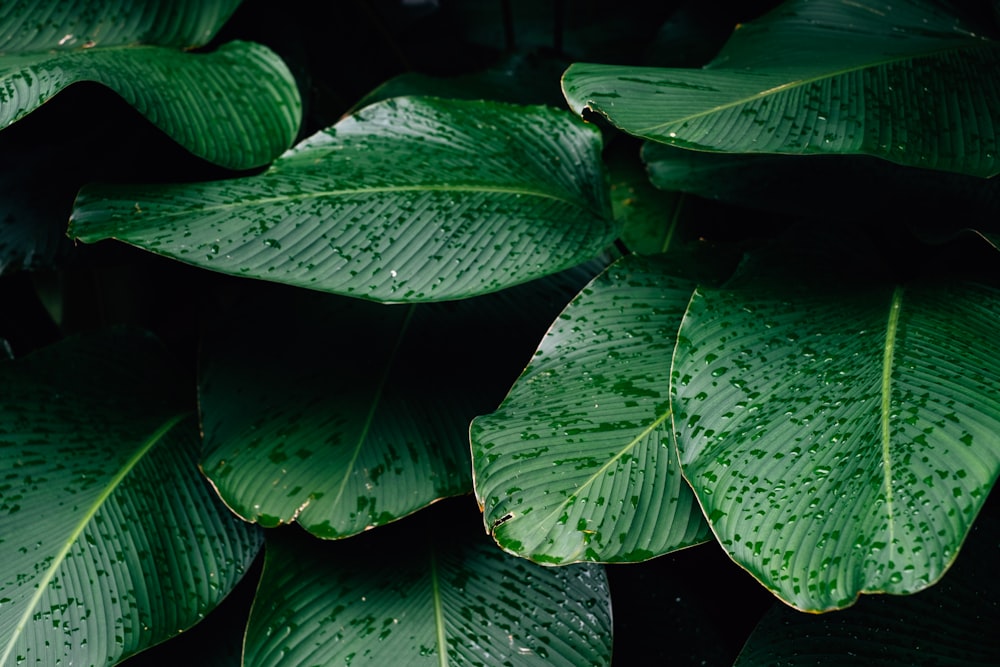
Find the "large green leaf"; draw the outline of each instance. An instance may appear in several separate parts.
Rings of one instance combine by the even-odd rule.
[[[201,401],[206,447],[202,466],[228,505],[244,518],[268,526],[294,521],[323,539],[345,537],[405,516],[441,498],[471,491],[467,427],[474,416],[495,406],[559,308],[594,274],[575,271],[501,292],[451,304],[387,305],[284,287],[254,290],[205,337],[202,356]]]
[[[410,302],[455,299],[493,291],[576,265],[598,254],[618,233],[610,213],[600,155],[600,133],[563,112],[541,107],[423,98],[399,98],[372,105],[287,151],[266,173],[242,179],[198,184],[84,188],[72,217],[72,233],[86,242],[115,237],[157,253],[219,271],[381,301]]]
[[[148,337],[122,333],[75,339],[0,366],[0,459],[6,473],[0,485],[0,511],[4,516],[0,547],[0,665],[111,664],[190,627],[216,605],[238,581],[261,545],[259,532],[231,516],[195,468],[200,442],[194,419],[177,412],[168,398],[176,385],[162,350]]]
[[[698,150],[734,152],[807,154],[826,153],[872,155],[902,164],[987,176],[1000,172],[999,132],[995,110],[1000,102],[1000,44],[979,35],[942,6],[921,0],[841,2],[837,0],[790,0],[763,17],[738,28],[718,56],[704,69],[646,68],[584,64],[572,65],[563,77],[563,92],[574,111],[594,110],[625,131],[655,141]]]
[[[953,560],[1000,470],[1000,364],[992,342],[1000,320],[1000,291],[972,283],[950,283],[803,289],[792,282],[760,281],[729,290],[697,290],[680,330],[672,373],[674,417],[682,466],[717,536],[732,557],[781,598],[795,607],[818,611],[848,606],[863,592],[913,593],[935,583]]]
[[[994,572],[998,555],[998,525],[995,517],[983,513],[970,532],[969,539],[955,565],[938,585],[918,594],[904,597],[878,596],[862,599],[851,609],[819,616],[803,614],[779,604],[764,616],[740,654],[735,667],[769,667],[776,664],[794,667],[838,666],[848,664],[863,664],[875,667],[908,667],[914,665],[960,666],[997,664],[1000,659],[1000,636],[994,630],[1000,626],[1000,586]]]
[[[247,629],[243,663],[248,667],[305,667],[340,664],[472,667],[609,665],[611,654],[611,610],[605,575],[601,567],[590,564],[548,569],[504,554],[475,530],[475,518],[466,526],[443,520],[438,506],[422,521],[415,518],[344,541],[327,543],[282,531],[268,537],[264,570]]]
[[[295,80],[278,55],[260,45],[235,41],[208,53],[185,53],[180,49],[201,45],[211,38],[240,3],[229,0],[205,3],[140,2],[125,0],[117,2],[4,3],[0,16],[0,129],[9,126],[73,83],[89,81],[106,85],[183,147],[202,158],[228,168],[245,169],[267,164],[291,144],[299,128],[301,104]]]
[[[584,560],[610,562],[642,560],[705,540],[709,533],[693,496],[681,477],[670,436],[669,367],[678,327],[695,282],[670,276],[663,261],[630,256],[616,263],[581,292],[557,319],[506,399],[494,413],[476,418],[471,427],[473,466],[476,495],[484,511],[484,522],[500,546],[510,552],[542,563],[564,563]]]

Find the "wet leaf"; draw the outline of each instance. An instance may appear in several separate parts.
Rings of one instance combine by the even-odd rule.
[[[593,257],[617,236],[605,187],[599,133],[566,113],[547,108],[425,98],[397,98],[373,105],[297,145],[263,174],[240,179],[193,184],[84,188],[77,200],[70,232],[86,242],[113,237],[166,256],[222,272],[387,302],[416,302],[455,299],[490,292],[571,267]]]
[[[484,511],[484,524],[504,550],[543,563],[565,563],[585,560],[606,562],[643,560],[708,539],[709,532],[692,494],[682,479],[670,438],[669,367],[680,321],[695,284],[693,280],[671,277],[666,261],[632,256],[617,262],[581,292],[552,325],[526,369],[496,412],[476,418],[471,427],[473,466],[476,495]]]
[[[207,335],[202,352],[200,394],[206,445],[202,466],[226,503],[245,519],[268,526],[295,521],[312,534],[325,538],[346,537],[406,516],[442,498],[471,491],[468,426],[474,416],[495,406],[559,308],[593,273],[574,272],[453,304],[388,305],[281,287],[267,292],[257,289],[233,311],[220,314],[220,324]]]
[[[32,3],[6,3],[0,13],[0,128],[4,128],[30,113],[71,84],[89,80],[107,86],[178,143],[197,156],[231,169],[248,169],[266,164],[292,144],[300,124],[301,104],[294,78],[278,56],[262,45],[234,41],[208,53],[188,53],[182,50],[206,44],[240,3],[232,0],[201,3],[139,2],[124,0],[117,2]]]
[[[194,419],[177,410],[170,392],[177,386],[162,350],[148,337],[118,332],[73,339],[0,366],[0,460],[6,473],[0,485],[0,508],[4,528],[0,538],[0,664],[111,664],[195,625],[238,581],[261,545],[259,533],[227,512],[195,469],[200,441]]]
[[[918,664],[959,666],[995,664],[1000,658],[1000,639],[993,630],[1000,625],[1000,588],[994,575],[998,541],[997,522],[984,513],[972,528],[968,541],[954,566],[938,585],[918,594],[904,597],[878,596],[863,599],[850,609],[820,616],[802,614],[779,604],[766,614],[748,641],[736,663],[736,667],[783,665],[791,667],[862,664],[884,667],[907,667]]]
[[[502,553],[476,530],[457,530],[451,525],[435,525],[429,520],[442,515],[436,507],[418,527],[412,520],[343,541],[327,543],[284,531],[269,534],[263,575],[248,626],[243,663],[248,667],[304,667],[319,664],[438,666],[510,665],[543,667],[611,664],[611,610],[606,578],[599,565],[579,565],[562,568],[544,568]]]
[[[738,27],[718,56],[704,68],[644,68],[581,63],[572,65],[563,76],[563,91],[570,106],[579,113],[590,110],[604,116],[619,129],[651,140],[693,150],[745,153],[817,154],[866,154],[907,165],[985,176],[1000,173],[1000,150],[995,113],[1000,82],[1000,46],[938,5],[921,0],[844,2],[833,0],[791,0],[755,21]]]
[[[849,606],[863,592],[914,593],[936,582],[954,558],[1000,471],[1000,367],[991,342],[1000,321],[1000,291],[972,283],[819,287],[804,279],[796,283],[749,280],[730,290],[697,289],[682,325],[672,371],[674,418],[682,467],[717,536],[730,555],[784,601],[797,608],[820,611]]]

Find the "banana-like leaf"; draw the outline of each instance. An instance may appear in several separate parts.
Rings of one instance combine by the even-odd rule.
[[[571,267],[597,255],[619,232],[610,214],[601,158],[601,134],[566,113],[548,108],[426,98],[396,98],[373,105],[303,142],[277,160],[266,173],[241,179],[193,184],[83,188],[71,220],[72,233],[87,242],[114,237],[157,253],[218,271],[386,302],[440,301],[491,292]]]
[[[495,294],[448,304],[389,305],[282,287],[269,294],[257,288],[237,316],[222,316],[222,325],[206,336],[202,354],[201,405],[206,444],[202,467],[227,504],[245,519],[270,526],[294,521],[321,538],[341,538],[396,520],[445,497],[468,493],[471,489],[467,426],[475,416],[495,406],[557,311],[594,273],[573,272]]]
[[[800,609],[821,611],[848,606],[865,592],[914,593],[936,582],[954,558],[1000,471],[1000,365],[992,342],[1000,322],[1000,291],[973,283],[809,289],[763,280],[728,290],[697,290],[680,330],[672,372],[674,419],[682,467],[721,543],[733,558],[784,601]]]
[[[247,169],[267,164],[292,144],[300,124],[301,102],[295,80],[278,55],[261,45],[234,41],[206,54],[186,53],[180,49],[202,45],[214,35],[240,2],[225,0],[207,3],[138,2],[131,0],[99,2],[6,2],[0,10],[0,130],[15,122],[73,83],[91,81],[107,86],[188,151],[208,161],[233,169]]]
[[[1000,626],[1000,607],[997,602],[1000,591],[995,573],[1000,535],[995,517],[985,516],[985,510],[971,530],[969,539],[956,563],[939,584],[924,592],[906,597],[878,596],[862,599],[851,609],[819,616],[802,614],[783,605],[777,605],[764,616],[740,654],[734,667],[769,667],[776,664],[794,667],[861,664],[883,667],[906,667],[923,664],[958,666],[996,664],[1000,658],[1000,636],[994,630]]]
[[[263,574],[247,629],[243,664],[247,667],[304,667],[339,664],[473,667],[477,665],[551,666],[610,665],[612,632],[610,600],[603,568],[590,564],[548,569],[504,554],[474,529],[474,516],[471,525],[433,525],[415,518],[344,541],[329,543],[282,531],[269,535]],[[430,512],[433,518],[442,516],[439,506]]]
[[[502,549],[538,562],[557,564],[586,560],[605,562],[643,560],[706,540],[709,532],[692,494],[682,478],[670,436],[669,367],[680,321],[695,285],[693,281],[669,276],[662,261],[631,256],[617,262],[581,292],[556,320],[511,392],[494,413],[476,418],[471,429],[475,493],[484,511],[484,523]]]
[[[612,124],[628,133],[683,148],[740,153],[831,154],[867,154],[901,164],[985,176],[1000,173],[1000,131],[994,111],[1000,103],[1000,43],[980,36],[940,5],[921,0],[884,1],[792,0],[753,22],[740,26],[713,62],[701,69],[645,68],[575,63],[563,76],[563,92],[570,106],[580,114],[588,109],[607,117]]]
[[[173,408],[169,392],[176,386],[163,351],[148,336],[120,333],[71,340],[0,365],[0,458],[5,474],[0,486],[0,512],[4,515],[0,546],[0,665],[111,664],[193,626],[226,595],[243,574],[262,544],[259,530],[238,520],[220,503],[196,468],[200,441],[194,420]]]

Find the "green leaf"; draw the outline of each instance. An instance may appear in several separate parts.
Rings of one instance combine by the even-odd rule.
[[[643,560],[706,540],[709,532],[690,490],[682,479],[669,433],[669,366],[680,320],[695,282],[670,276],[661,260],[631,256],[617,262],[580,293],[556,320],[526,369],[496,412],[476,419],[471,426],[473,466],[476,496],[484,510],[484,523],[504,550],[543,563],[564,563],[585,560],[606,562]]]
[[[563,568],[544,568],[502,553],[475,530],[457,530],[455,525],[434,526],[426,520],[415,530],[411,519],[391,528],[383,528],[348,540],[329,543],[282,531],[269,535],[264,570],[247,629],[244,657],[246,667],[301,667],[339,664],[471,667],[475,665],[566,666],[610,664],[612,624],[607,582],[601,566],[580,565]]]
[[[674,418],[682,467],[721,543],[734,559],[783,600],[797,608],[820,611],[848,606],[863,592],[913,593],[935,583],[953,560],[1000,471],[1000,365],[991,342],[1000,323],[1000,291],[972,283],[895,286],[862,285],[806,289],[799,284],[771,280],[728,290],[697,289],[682,325],[672,371]]]
[[[73,339],[0,366],[0,461],[7,472],[0,486],[0,511],[4,516],[4,530],[0,538],[0,664],[111,664],[191,627],[221,600],[238,581],[261,545],[260,534],[235,518],[220,503],[195,467],[200,443],[195,423],[171,406],[170,390],[176,385],[163,352],[149,337],[120,333]]]
[[[75,82],[92,81],[112,89],[147,119],[193,154],[230,169],[247,169],[267,164],[293,143],[300,124],[301,102],[294,78],[278,56],[262,45],[234,41],[208,53],[185,53],[180,49],[201,45],[215,34],[239,3],[230,0],[212,3],[122,2],[44,3],[5,5],[0,18],[0,129],[8,127]]]
[[[688,149],[742,153],[831,154],[866,154],[907,165],[986,176],[1000,173],[1000,150],[995,110],[1000,82],[1000,45],[981,36],[941,7],[921,0],[840,2],[836,0],[790,0],[763,17],[738,28],[718,56],[704,69],[646,68],[585,64],[572,65],[563,76],[563,90],[570,107],[580,114],[589,109],[604,116],[618,128],[644,138]]]
[[[194,184],[83,188],[72,217],[72,233],[87,242],[114,237],[166,256],[215,270],[385,302],[441,301],[491,292],[573,266],[595,256],[619,233],[611,217],[600,156],[600,133],[566,113],[542,107],[422,98],[399,98],[372,105],[296,146],[262,174],[242,179]]]
[[[779,604],[765,615],[751,636],[736,662],[736,667],[783,665],[791,667],[825,665],[863,664],[884,667],[907,667],[920,664],[961,666],[994,664],[1000,654],[1000,637],[992,630],[1000,626],[1000,608],[997,604],[1000,587],[994,574],[998,555],[997,521],[984,512],[971,530],[969,539],[955,565],[938,585],[918,594],[904,597],[877,596],[863,599],[850,609],[820,616],[802,614]]]
[[[314,535],[325,538],[345,537],[399,519],[437,500],[471,491],[468,426],[474,416],[495,406],[557,311],[594,273],[575,271],[494,294],[447,304],[386,305],[284,287],[253,290],[239,306],[220,316],[220,324],[204,337],[200,394],[206,445],[202,466],[227,504],[243,518],[268,526],[295,521]]]

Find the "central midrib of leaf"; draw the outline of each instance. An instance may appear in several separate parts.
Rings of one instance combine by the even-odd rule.
[[[410,186],[394,186],[359,188],[322,191],[243,200],[200,207],[196,209],[189,209],[161,212],[153,212],[149,214],[156,219],[168,219],[178,217],[203,216],[204,214],[277,204],[291,203],[309,200],[356,195],[365,195],[412,192],[463,192],[524,195],[557,201],[590,211],[596,215],[604,216],[574,199],[537,189],[489,186],[455,185],[414,185]],[[85,233],[78,237],[87,241],[89,235]],[[143,201],[138,200],[137,204],[140,210]],[[129,215],[128,220],[134,220],[135,216]]]
[[[439,567],[433,545],[429,545],[429,550],[432,591],[437,650],[439,667],[448,667],[449,661],[447,646],[447,640],[439,575],[438,571]]]
[[[417,305],[411,305],[407,310],[391,352],[387,356],[384,368],[375,391],[367,414],[350,460],[347,466],[333,502],[332,507],[336,507],[342,502],[342,497],[356,464],[357,460],[366,441],[378,407],[380,403],[389,374],[410,324]]]
[[[580,493],[592,484],[614,464],[671,416],[672,411],[668,410],[636,436],[624,447],[582,483],[571,493],[547,516],[543,519],[534,523],[533,532],[537,532],[546,528],[555,516],[576,500]]]
[[[34,610],[56,573],[63,563],[69,551],[93,518],[111,495],[120,485],[124,479],[145,456],[171,429],[188,416],[186,413],[175,416],[168,420],[144,442],[106,484],[104,489],[94,500],[90,507],[86,509],[58,553],[53,556],[51,564],[38,582],[23,615],[19,620],[8,644],[0,656],[0,665],[6,665],[18,638],[28,624]]]
[[[848,75],[852,73],[895,63],[934,57],[953,51],[958,52],[974,47],[986,47],[989,43],[977,44],[965,43],[960,46],[949,46],[917,54],[909,54],[863,63],[857,66],[823,72],[811,77],[794,80],[728,103],[715,106],[700,112],[673,119],[648,127],[635,129],[636,133],[650,133],[680,123],[687,122],[717,113],[724,110],[740,106],[768,96],[825,79]],[[706,69],[707,72],[724,72],[733,68]],[[760,72],[768,72],[766,68],[749,71]],[[775,68],[774,73],[782,73],[781,68]],[[740,74],[746,70],[735,70]]]
[[[887,546],[892,547],[894,539],[894,513],[892,483],[891,438],[891,409],[892,371],[903,289],[902,287],[896,287],[892,295],[888,319],[883,358],[883,363],[881,383],[881,436],[883,471],[883,482],[885,487],[886,505],[889,537]]]

